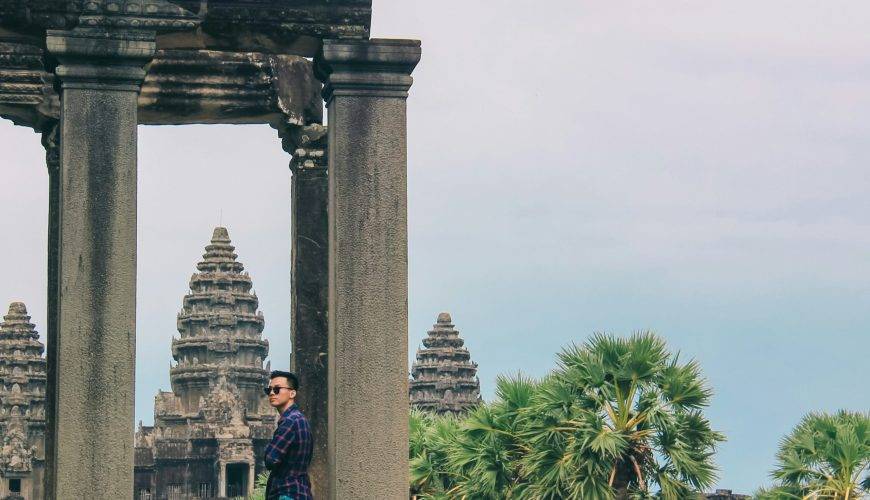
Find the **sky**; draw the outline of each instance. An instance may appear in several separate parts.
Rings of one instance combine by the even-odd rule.
[[[592,332],[657,331],[684,357],[697,359],[716,394],[706,415],[729,440],[718,449],[719,486],[748,494],[767,482],[778,442],[808,411],[870,410],[868,355],[870,348],[870,86],[870,4],[856,1],[546,1],[374,0],[373,36],[422,38],[423,53],[409,101],[409,360],[440,311],[449,311],[479,367],[484,398],[492,399],[496,376],[520,371],[536,377],[548,373],[561,347],[586,340]],[[137,419],[153,422],[153,394],[169,387],[170,344],[186,287],[215,225],[226,225],[259,295],[274,368],[287,368],[289,359],[290,173],[275,132],[266,126],[143,127],[139,128]],[[0,121],[0,262],[0,304],[25,300],[41,334],[45,332],[45,272],[47,177],[38,135]]]

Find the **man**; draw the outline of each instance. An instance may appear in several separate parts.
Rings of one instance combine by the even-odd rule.
[[[295,403],[298,386],[298,379],[294,374],[282,371],[273,371],[270,375],[270,384],[265,390],[271,406],[276,409],[280,416],[277,428],[270,443],[265,450],[265,465],[270,472],[266,490],[266,500],[313,500],[310,483],[307,471],[313,452],[313,442],[309,423]]]

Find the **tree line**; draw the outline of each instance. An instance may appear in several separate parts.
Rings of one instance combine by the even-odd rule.
[[[438,415],[412,410],[410,418],[410,496],[422,500],[462,499],[611,500],[658,498],[667,499],[703,498],[701,492],[712,487],[718,477],[714,457],[717,445],[726,439],[703,415],[713,393],[698,364],[669,351],[664,340],[651,332],[640,332],[626,338],[598,333],[582,344],[563,348],[554,371],[537,381],[519,374],[497,378],[496,400],[479,405],[464,416]],[[867,498],[870,492],[870,413],[844,411],[808,414],[780,444],[770,487],[759,489],[754,496],[762,500],[847,500]]]

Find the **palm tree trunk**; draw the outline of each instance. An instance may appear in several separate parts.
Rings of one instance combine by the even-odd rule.
[[[634,471],[633,464],[628,461],[620,460],[616,465],[616,471],[613,483],[612,484],[615,497],[615,500],[629,500],[629,486],[631,481],[634,476]]]
[[[629,487],[626,486],[615,489],[615,500],[629,500],[629,495],[628,488]]]

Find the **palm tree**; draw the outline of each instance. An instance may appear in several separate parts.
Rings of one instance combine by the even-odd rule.
[[[266,488],[268,480],[269,474],[268,472],[263,472],[256,477],[255,481],[255,485],[253,493],[249,495],[248,500],[265,500],[266,496]]]
[[[775,488],[759,492],[756,497],[763,500],[807,499],[816,500],[848,500],[866,498],[870,493],[870,419],[870,413],[847,412],[842,410],[835,414],[813,413],[806,416],[791,433],[782,440],[777,455],[777,465],[771,476],[780,484]]]
[[[530,450],[521,460],[520,474],[528,484],[525,491],[529,498],[551,499],[568,498],[598,499],[651,497],[651,485],[657,484],[663,498],[687,498],[714,483],[716,470],[712,460],[715,445],[725,438],[713,430],[701,410],[708,405],[711,393],[696,361],[681,363],[678,354],[669,354],[664,341],[652,333],[642,332],[625,339],[598,333],[582,346],[572,345],[559,354],[559,368],[541,382],[528,407],[520,412],[521,442]]]
[[[716,445],[725,438],[713,430],[701,411],[708,405],[711,394],[696,362],[680,363],[678,354],[669,353],[663,340],[647,331],[625,339],[596,333],[585,345],[568,347],[559,356],[559,367],[539,382],[520,375],[498,378],[496,402],[478,406],[464,418],[442,417],[411,412],[411,491],[422,499],[521,499],[548,500],[567,499],[602,500],[637,498],[685,499],[712,485],[716,477],[712,457]]]
[[[409,454],[411,474],[411,494],[417,498],[431,500],[450,498],[448,491],[454,488],[456,481],[456,475],[451,469],[448,460],[453,445],[458,433],[458,421],[450,415],[439,416],[416,410],[412,410],[410,416],[410,439]]]
[[[530,379],[519,374],[513,377],[498,377],[496,385],[496,401],[489,405],[480,405],[467,415],[460,426],[460,432],[450,448],[449,463],[458,478],[456,487],[453,491],[455,498],[487,500],[523,498],[524,482],[519,473],[519,459],[531,450],[520,441],[521,432],[518,416],[527,408],[537,385]]]

